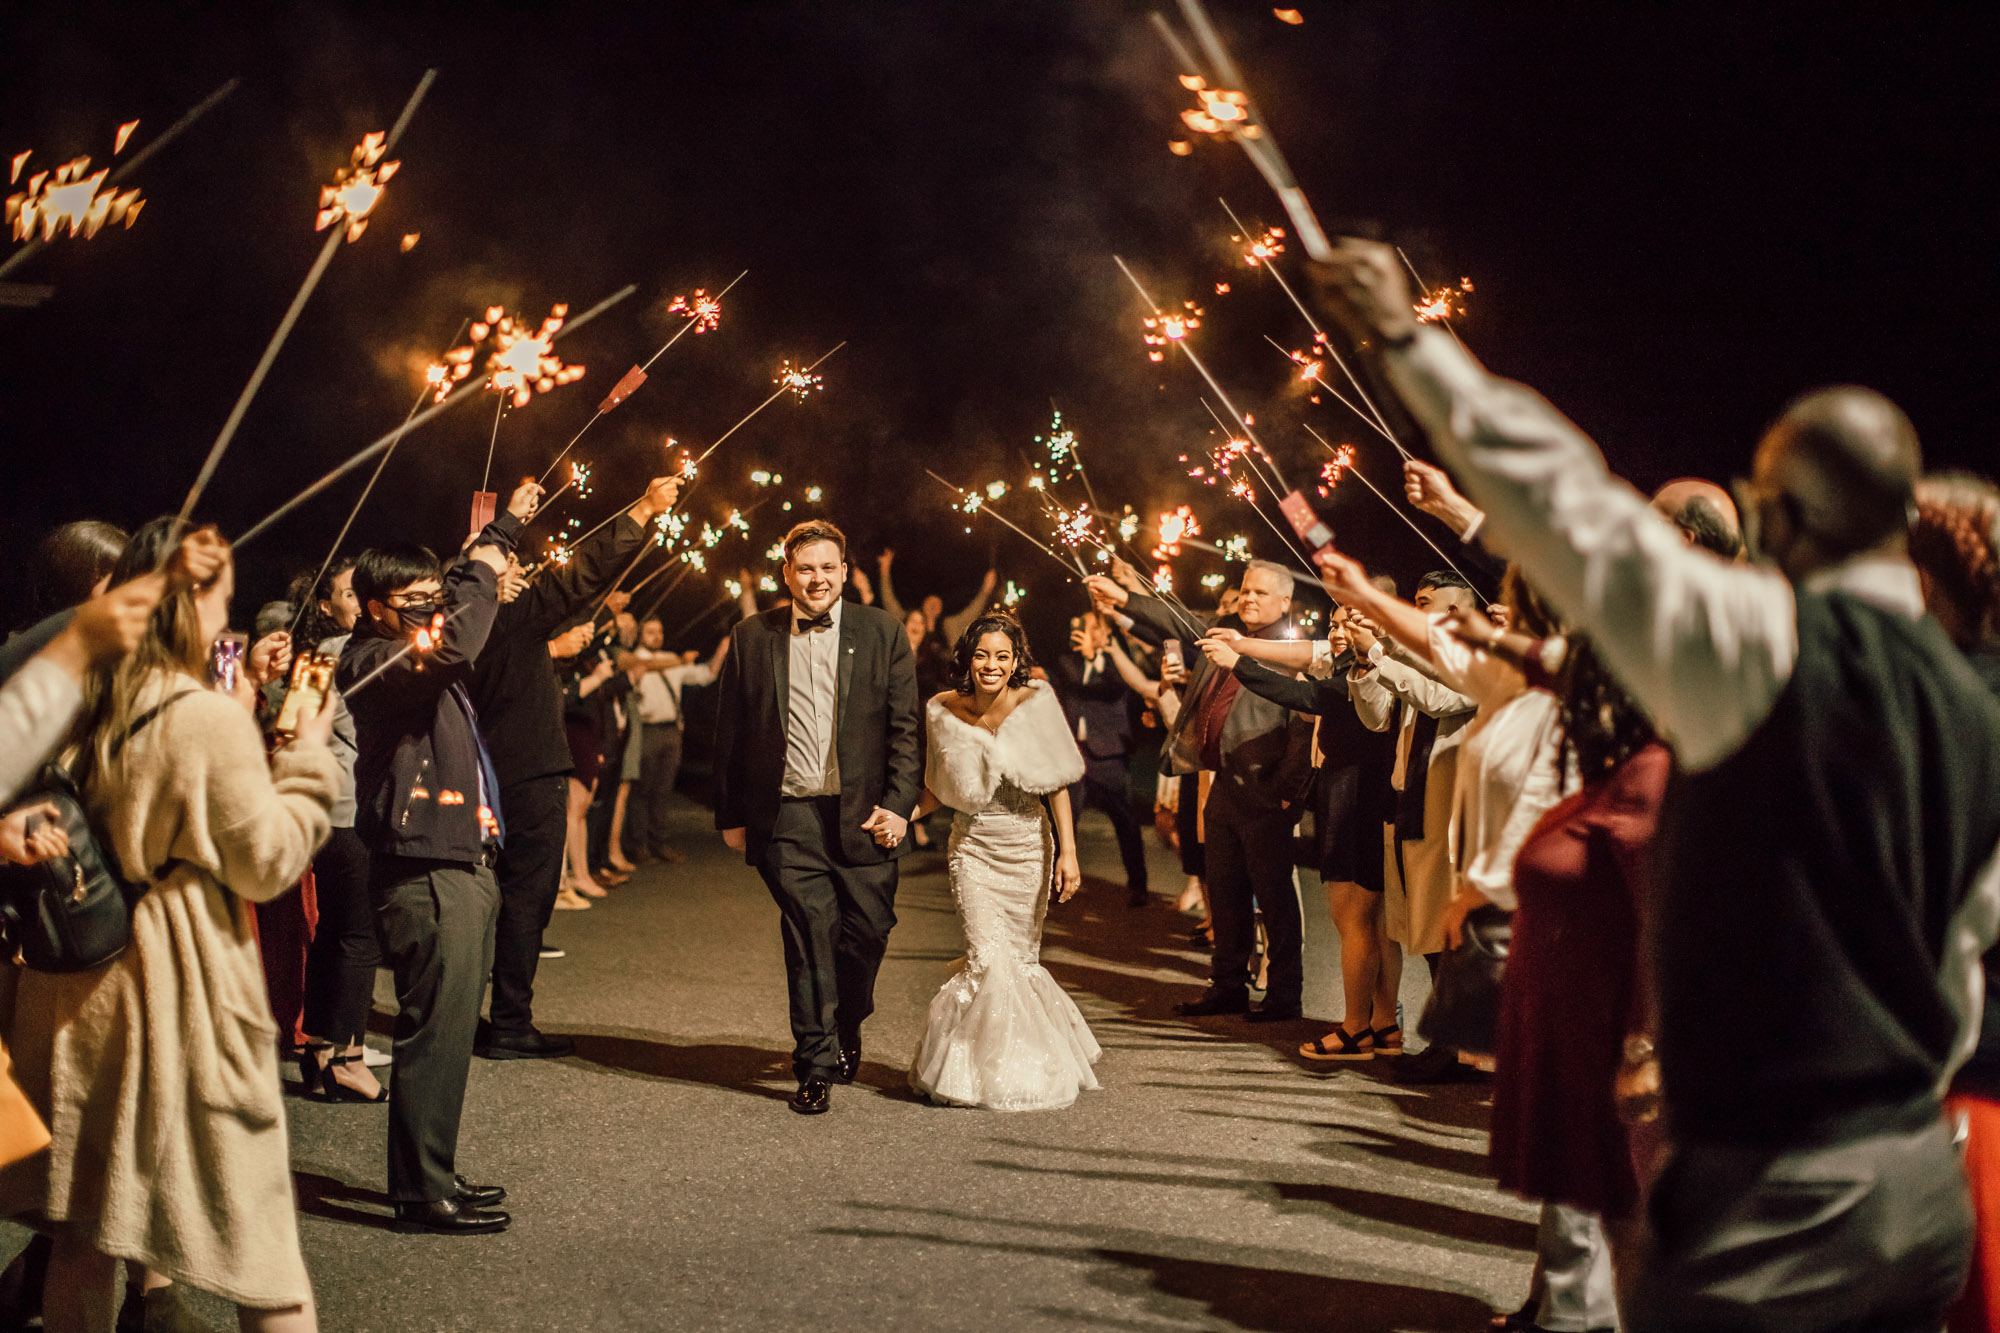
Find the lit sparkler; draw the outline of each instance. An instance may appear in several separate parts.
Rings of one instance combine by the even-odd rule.
[[[1352,444],[1342,444],[1333,450],[1333,457],[1322,466],[1321,474],[1324,485],[1319,489],[1319,493],[1324,499],[1332,489],[1337,487],[1344,474],[1355,465],[1356,452]]]
[[[1211,573],[1201,576],[1200,583],[1203,588],[1211,591],[1219,589],[1228,582],[1227,575],[1220,573]]]
[[[400,167],[399,161],[382,161],[388,145],[385,132],[374,132],[366,135],[352,152],[350,165],[337,171],[333,184],[322,188],[315,230],[322,232],[337,222],[345,222],[346,241],[352,243],[365,231],[370,215],[381,199],[388,181]]]
[[[819,486],[815,485],[808,488],[805,494],[806,500],[811,503],[820,503],[823,497],[823,489]]]
[[[7,196],[4,214],[14,240],[50,241],[60,230],[70,237],[93,237],[105,224],[120,225],[129,229],[145,203],[136,187],[122,191],[103,191],[110,168],[89,172],[91,158],[84,156],[29,177],[26,190]],[[14,158],[10,183],[16,182],[30,154],[24,152]]]
[[[1007,580],[1001,599],[1003,606],[1011,609],[1015,607],[1025,598],[1026,589],[1012,580]]]
[[[811,373],[810,368],[795,368],[788,359],[783,361],[773,382],[783,390],[791,391],[802,401],[821,384],[821,377]]]
[[[1166,315],[1156,308],[1153,315],[1142,319],[1144,344],[1149,348],[1148,355],[1150,361],[1157,362],[1164,360],[1164,350],[1169,344],[1181,342],[1191,330],[1199,327],[1202,311],[1191,301],[1186,301],[1181,312]]]
[[[1164,560],[1181,554],[1181,541],[1201,534],[1201,527],[1191,508],[1184,504],[1171,511],[1163,513],[1159,516],[1157,527],[1159,539],[1153,553],[1155,559]]]
[[[1446,322],[1465,313],[1462,296],[1473,291],[1474,287],[1470,277],[1461,277],[1456,287],[1447,284],[1421,294],[1414,304],[1414,312],[1419,320],[1425,322]]]
[[[502,314],[489,325],[494,348],[488,362],[488,386],[503,396],[511,396],[513,407],[524,407],[536,393],[543,393],[581,378],[585,372],[583,365],[565,365],[553,349],[554,336],[567,320],[568,305],[554,305],[549,316],[533,331],[517,316]],[[487,327],[477,323],[473,327],[474,343],[481,341]]]
[[[1256,267],[1265,263],[1284,250],[1283,238],[1285,234],[1281,228],[1272,227],[1267,229],[1263,234],[1246,242],[1242,235],[1233,236],[1232,240],[1244,245],[1242,257],[1247,266]]]
[[[720,296],[707,296],[705,289],[697,288],[691,295],[675,297],[668,307],[668,313],[681,315],[691,321],[694,332],[700,334],[714,329],[720,321]]]

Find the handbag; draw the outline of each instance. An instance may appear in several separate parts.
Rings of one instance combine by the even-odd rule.
[[[129,884],[115,869],[89,819],[81,793],[72,774],[59,763],[50,762],[16,805],[52,804],[68,840],[68,854],[32,866],[0,865],[0,933],[13,948],[15,963],[35,971],[60,974],[93,970],[117,958],[131,943],[133,910],[151,881]],[[181,691],[140,715],[119,743],[120,748],[175,700],[198,690]]]
[[[1426,1041],[1475,1055],[1492,1055],[1496,1046],[1502,982],[1511,941],[1512,911],[1489,903],[1471,911],[1465,919],[1459,944],[1445,951],[1440,957],[1431,989],[1417,1028]]]

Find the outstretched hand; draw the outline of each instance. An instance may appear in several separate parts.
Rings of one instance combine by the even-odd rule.
[[[1344,603],[1353,598],[1364,597],[1373,590],[1368,583],[1365,569],[1357,562],[1336,550],[1329,547],[1316,554],[1314,558],[1322,573],[1323,586],[1335,600]]]
[[[628,515],[642,527],[651,522],[659,515],[670,511],[676,502],[683,480],[677,475],[655,478],[650,482],[645,496],[628,511]]]
[[[1230,641],[1212,635],[1198,640],[1197,644],[1210,661],[1223,671],[1232,671],[1239,660],[1241,655]]]
[[[1413,338],[1418,328],[1411,292],[1401,262],[1391,245],[1349,238],[1339,243],[1328,261],[1308,265],[1319,305],[1347,331],[1357,344],[1399,344]]]
[[[1432,464],[1413,458],[1404,463],[1404,495],[1411,505],[1443,522],[1457,535],[1463,537],[1485,514],[1458,492],[1445,472]]]
[[[1101,575],[1091,575],[1086,580],[1085,586],[1096,607],[1101,610],[1122,608],[1128,604],[1130,597],[1129,591],[1108,577]]]
[[[522,482],[511,495],[506,511],[524,524],[537,512],[545,491],[537,482],[530,479]]]

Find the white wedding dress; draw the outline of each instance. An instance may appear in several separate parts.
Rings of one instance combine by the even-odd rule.
[[[909,1074],[911,1088],[938,1103],[1013,1111],[1056,1109],[1072,1104],[1080,1091],[1100,1087],[1091,1068],[1102,1052],[1075,1004],[1039,961],[1041,933],[1053,879],[1055,842],[1041,799],[1083,777],[1084,764],[1053,691],[1046,682],[1034,682],[1033,691],[994,731],[967,723],[935,699],[928,704],[927,787],[955,813],[948,849],[950,884],[967,941],[967,954],[930,1004],[927,1025]]]

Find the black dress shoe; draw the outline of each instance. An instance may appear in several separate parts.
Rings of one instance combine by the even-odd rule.
[[[860,1067],[862,1049],[858,1035],[851,1039],[841,1038],[839,1045],[837,1068],[833,1076],[834,1080],[844,1085],[850,1085],[854,1082]]]
[[[495,1060],[508,1059],[542,1059],[567,1057],[575,1053],[575,1042],[569,1037],[544,1033],[532,1028],[524,1033],[509,1033],[491,1032],[475,1049],[475,1053],[483,1058]]]
[[[1134,888],[1128,890],[1128,908],[1139,909],[1148,906],[1151,900],[1151,894],[1147,888]]]
[[[790,1110],[803,1115],[822,1115],[831,1109],[830,1083],[827,1078],[815,1076],[804,1080],[788,1103]]]
[[[1196,1000],[1175,1005],[1175,1011],[1184,1016],[1200,1016],[1244,1014],[1248,1012],[1249,1003],[1247,994],[1241,991],[1223,991],[1211,988]]]
[[[1246,1014],[1246,1021],[1254,1023],[1271,1023],[1295,1021],[1303,1017],[1302,1010],[1299,1006],[1275,1005],[1268,1002]]]
[[[497,1185],[478,1185],[468,1182],[464,1176],[455,1174],[456,1200],[460,1205],[476,1209],[490,1208],[506,1199],[506,1189]]]
[[[406,1235],[427,1232],[450,1235],[495,1233],[507,1229],[511,1219],[505,1212],[475,1208],[462,1203],[457,1198],[423,1202],[398,1202],[395,1209],[396,1229]]]
[[[1390,1080],[1397,1083],[1422,1086],[1477,1082],[1488,1077],[1480,1071],[1460,1061],[1457,1052],[1447,1047],[1432,1045],[1419,1054],[1404,1057],[1391,1063],[1387,1071]]]

